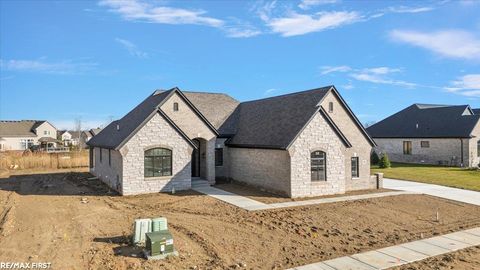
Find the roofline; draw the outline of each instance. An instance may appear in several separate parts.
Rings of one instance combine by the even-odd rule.
[[[346,108],[349,113],[350,116],[354,121],[365,137],[370,143],[372,147],[378,146],[377,145],[372,138],[365,129],[364,127],[356,116],[345,101],[338,91],[334,85],[332,85],[329,91],[333,91],[337,96],[341,102],[344,107]],[[320,103],[325,99],[326,95],[325,95],[319,103]]]
[[[171,91],[160,103],[156,108],[160,108],[174,93],[178,93],[184,100],[187,104],[201,119],[211,130],[217,137],[219,134],[217,130],[205,117],[182,92],[177,86],[173,88],[168,91]]]
[[[386,136],[378,137],[372,137],[375,139],[468,139],[476,137],[471,135],[467,137],[461,136],[444,136],[434,137],[430,136],[424,137],[390,137]]]
[[[264,145],[246,144],[230,144],[226,143],[225,145],[231,148],[242,148],[257,149],[276,150],[281,150],[286,151],[287,149],[283,147],[270,145]]]
[[[244,101],[240,102],[240,104],[245,103],[254,102],[259,101],[272,99],[280,97],[284,97],[286,96],[298,94],[307,92],[312,91],[324,89],[331,87],[327,90],[324,91],[328,92],[333,86],[334,85],[326,85],[328,86],[319,87],[301,91],[288,93],[285,94],[268,97],[257,99]]]

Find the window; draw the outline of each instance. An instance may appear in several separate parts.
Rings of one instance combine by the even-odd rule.
[[[430,146],[429,141],[421,141],[421,148],[429,148]]]
[[[215,166],[223,166],[223,148],[215,148]]]
[[[333,111],[333,102],[329,102],[329,112],[332,113]]]
[[[156,148],[145,151],[144,158],[144,176],[147,177],[172,176],[172,151],[168,149],[162,148]]]
[[[33,143],[34,145],[33,139],[22,139],[20,142],[20,147],[22,150],[31,149],[29,148],[33,146]]]
[[[47,135],[48,134],[46,130],[44,131],[44,135]]]
[[[108,157],[109,165],[111,168],[111,149],[108,149]]]
[[[477,142],[477,157],[480,157],[480,140],[478,141]]]
[[[102,148],[99,148],[100,156],[99,154],[100,158],[99,159],[100,163],[102,163]]]
[[[179,109],[179,105],[176,101],[174,104],[173,102],[173,109],[174,111],[178,111]]]
[[[411,155],[412,153],[412,142],[410,141],[404,141],[403,144],[403,151],[404,155]]]
[[[326,153],[322,151],[315,151],[311,153],[311,181],[326,181]]]
[[[351,160],[351,164],[352,178],[358,178],[359,176],[359,158],[357,157],[352,157]]]

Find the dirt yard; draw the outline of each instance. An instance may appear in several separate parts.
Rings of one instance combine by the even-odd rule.
[[[215,187],[223,190],[244,196],[267,204],[297,201],[310,200],[324,198],[340,197],[356,195],[376,193],[386,192],[391,191],[395,191],[390,189],[379,189],[363,190],[346,192],[345,194],[310,197],[292,198],[284,197],[261,190],[248,185],[245,185],[237,183],[223,183],[221,184],[216,184]]]
[[[53,269],[274,269],[283,269],[356,253],[473,227],[480,226],[480,207],[457,203],[421,195],[405,195],[342,203],[255,212],[248,212],[192,191],[169,194],[154,194],[138,196],[120,197],[111,192],[98,180],[87,180],[89,173],[66,173],[11,176],[0,180],[0,261],[35,262],[51,262]],[[139,257],[140,250],[128,246],[134,218],[166,216],[180,256],[163,261],[148,261]],[[480,255],[479,249],[474,249],[461,263],[474,266]],[[440,223],[433,220],[438,209],[440,216]],[[426,269],[426,265],[419,263],[417,269]]]

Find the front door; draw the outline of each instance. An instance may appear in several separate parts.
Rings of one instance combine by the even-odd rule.
[[[193,143],[196,145],[197,149],[194,149],[192,153],[191,168],[191,177],[200,177],[200,141],[197,139],[192,139]]]

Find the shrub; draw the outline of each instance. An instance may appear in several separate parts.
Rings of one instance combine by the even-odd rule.
[[[380,160],[379,156],[378,155],[375,151],[372,151],[371,156],[371,164],[374,165],[378,165],[378,164]]]
[[[391,164],[387,154],[385,152],[380,159],[379,163],[379,167],[382,168],[390,168],[391,166]]]

